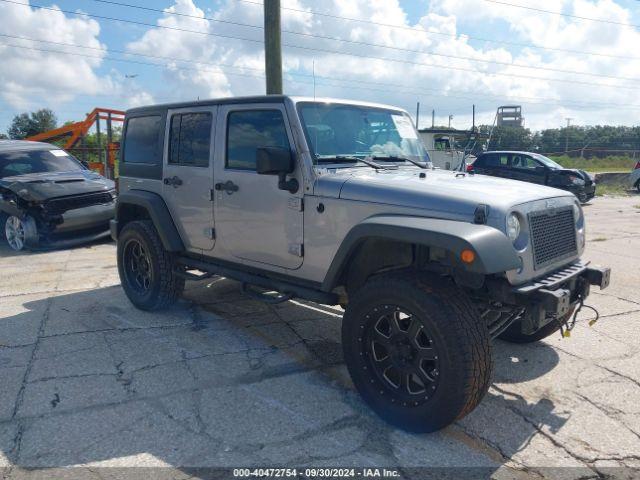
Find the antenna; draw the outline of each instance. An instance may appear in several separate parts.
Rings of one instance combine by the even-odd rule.
[[[313,85],[313,96],[315,102],[316,96],[316,87],[315,68],[315,60],[313,60],[312,63],[312,67]]]

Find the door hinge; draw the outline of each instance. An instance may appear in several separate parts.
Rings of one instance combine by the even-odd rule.
[[[303,198],[296,197],[292,197],[288,199],[288,208],[301,212],[304,211],[304,202]]]
[[[207,229],[206,230],[206,234],[209,239],[216,239],[216,235],[215,228],[209,228]]]
[[[290,254],[295,255],[299,257],[303,257],[304,255],[304,248],[303,244],[289,244],[289,248],[288,250]]]

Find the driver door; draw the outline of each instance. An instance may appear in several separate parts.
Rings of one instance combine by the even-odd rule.
[[[214,206],[217,235],[224,245],[224,249],[233,257],[251,262],[291,269],[299,268],[303,261],[303,193],[301,188],[295,193],[278,189],[278,176],[261,175],[256,172],[256,150],[260,147],[279,147],[291,149],[294,144],[284,104],[259,104],[229,105],[220,107],[218,118],[218,133],[216,143],[219,147],[214,171],[215,185],[215,195]],[[289,177],[295,177],[302,186],[301,170],[297,168]]]

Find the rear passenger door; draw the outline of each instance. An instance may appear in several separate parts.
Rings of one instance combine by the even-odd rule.
[[[163,195],[173,219],[187,249],[193,251],[207,251],[213,249],[215,240],[213,209],[211,193],[213,186],[213,144],[217,106],[169,110],[167,118],[163,178]]]

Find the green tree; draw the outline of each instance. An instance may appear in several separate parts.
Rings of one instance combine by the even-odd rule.
[[[56,128],[57,124],[57,118],[53,111],[49,109],[41,109],[35,112],[27,113],[23,113],[15,116],[7,133],[11,139],[21,139]]]

